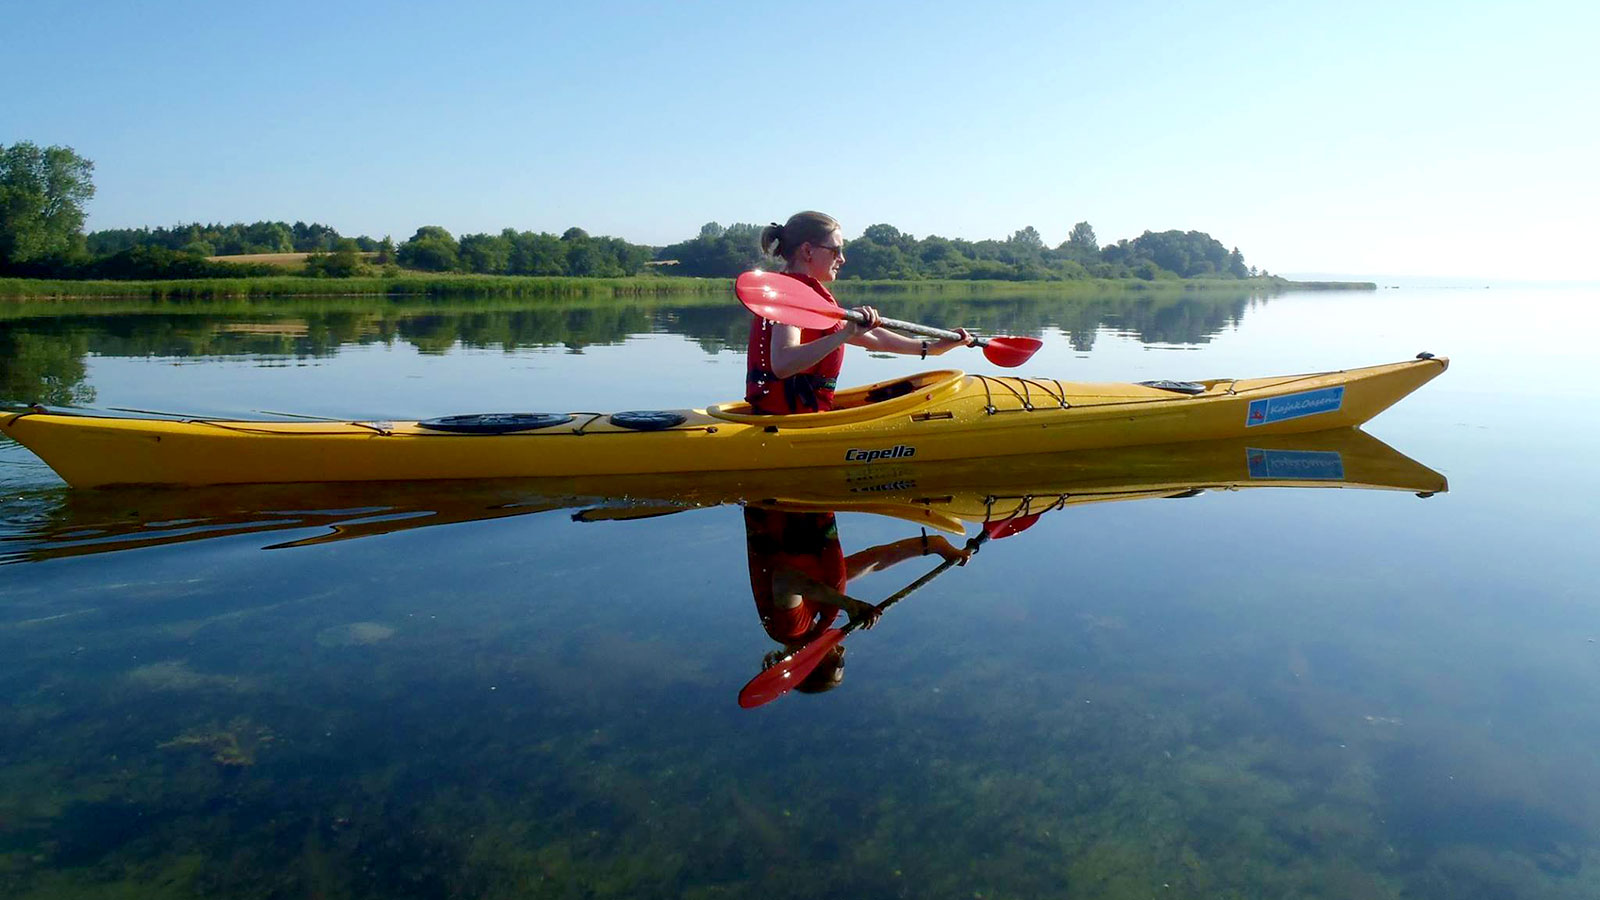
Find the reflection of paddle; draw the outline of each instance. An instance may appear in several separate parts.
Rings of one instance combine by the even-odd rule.
[[[843,309],[831,303],[802,281],[778,273],[752,271],[741,274],[736,281],[736,295],[746,307],[763,318],[801,328],[826,329],[843,320],[865,323],[864,317],[850,310]],[[982,348],[987,359],[998,366],[1016,367],[1026,363],[1043,344],[1039,339],[1025,337],[973,338],[971,344]],[[960,340],[957,332],[882,317],[879,324],[895,330],[950,340]]]
[[[853,619],[845,627],[827,629],[821,635],[759,674],[739,691],[738,702],[742,708],[754,708],[772,701],[803,681],[830,651],[861,623],[862,619]],[[880,613],[954,566],[962,564],[991,537],[1004,537],[1015,531],[1007,531],[1003,528],[1010,519],[988,524],[966,544],[967,555],[959,558],[943,560],[938,566],[877,605],[875,609]],[[845,606],[850,598],[819,582],[811,581],[808,586],[817,590],[830,605]]]
[[[632,504],[624,506],[598,506],[582,510],[573,514],[571,518],[576,522],[631,521],[669,515],[703,507],[695,504],[666,502],[654,504]]]

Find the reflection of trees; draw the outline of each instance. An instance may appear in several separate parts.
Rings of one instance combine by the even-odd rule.
[[[44,335],[13,331],[0,324],[0,400],[61,406],[83,405],[94,401],[95,390],[86,383],[85,357],[88,351],[88,338],[82,334]]]
[[[284,302],[263,310],[164,305],[84,315],[45,314],[0,320],[0,392],[6,399],[66,404],[90,402],[94,393],[84,382],[86,353],[117,357],[327,357],[346,346],[402,341],[427,354],[445,353],[458,345],[478,348],[581,347],[620,343],[630,335],[655,332],[679,334],[696,341],[708,353],[745,348],[749,314],[734,301],[666,306],[649,300],[583,305],[494,300],[408,305],[375,298],[330,304]],[[964,325],[986,334],[1036,334],[1053,327],[1067,334],[1075,350],[1091,350],[1096,336],[1107,329],[1148,343],[1203,344],[1241,319],[1252,301],[1252,293],[1244,290],[1072,296],[1044,292],[983,299],[873,292],[869,301],[898,318],[938,325]],[[862,303],[862,298],[844,298],[846,304]]]
[[[424,352],[433,353],[445,352],[457,343],[476,348],[498,347],[508,350],[524,347],[561,346],[577,349],[590,345],[618,343],[631,334],[647,333],[653,330],[653,316],[648,308],[632,304],[606,306],[543,308],[514,311],[484,311],[406,317],[395,320],[396,334]]]
[[[1072,335],[1074,349],[1090,350],[1096,331],[1106,329],[1137,338],[1141,343],[1194,344],[1207,343],[1211,337],[1236,324],[1242,317],[1250,301],[1249,294],[1234,294],[1164,296],[1160,295],[1086,305],[1071,319],[1054,323]]]
[[[1120,295],[1112,297],[1064,297],[1046,294],[1015,296],[998,299],[940,299],[914,295],[895,296],[875,293],[869,298],[841,299],[848,305],[867,301],[895,318],[948,327],[962,325],[980,333],[1033,335],[1053,326],[1067,334],[1076,350],[1089,351],[1098,332],[1108,329],[1134,337],[1145,343],[1201,344],[1240,320],[1252,299],[1250,291]],[[692,307],[662,311],[657,317],[668,319],[668,330],[696,339],[709,353],[725,347],[743,348],[747,340],[749,317],[741,307]]]

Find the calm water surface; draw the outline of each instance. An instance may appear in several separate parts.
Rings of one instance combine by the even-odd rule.
[[[1342,452],[1347,483],[1370,461],[1394,490],[1268,488],[1205,462],[1205,450],[1098,464],[1132,496],[1154,471],[1179,498],[1068,504],[942,575],[849,641],[848,675],[836,690],[741,710],[734,697],[773,648],[754,607],[745,508],[782,496],[777,487],[703,483],[609,494],[584,484],[72,493],[24,449],[0,446],[0,897],[1227,897],[1600,897],[1600,637],[1593,559],[1600,491],[1592,366],[1596,290],[1473,286],[1154,301],[1011,298],[963,304],[874,296],[896,317],[1042,336],[1047,346],[1022,373],[1083,380],[1242,377],[1391,362],[1425,350],[1452,357],[1452,369],[1367,427],[1383,443]],[[230,306],[0,306],[0,399],[245,417],[270,411],[372,420],[500,410],[609,410],[704,405],[742,392],[744,316],[734,307],[527,308],[498,301],[394,305],[342,300]],[[920,542],[920,520],[902,504],[936,481],[967,537],[977,533],[987,495],[1085,499],[1081,465],[1034,460],[936,476],[909,468],[839,476],[829,489],[855,501],[835,517],[844,554]],[[935,559],[913,558],[849,581],[849,594],[876,602],[926,572]],[[855,352],[847,381],[887,379],[920,363]],[[943,361],[998,373],[973,353]],[[1413,496],[1437,472],[1449,492]]]

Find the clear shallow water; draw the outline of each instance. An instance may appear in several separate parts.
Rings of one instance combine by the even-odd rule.
[[[590,522],[570,515],[603,501],[567,496],[533,508],[530,492],[483,498],[435,491],[73,496],[20,447],[0,443],[0,686],[0,894],[7,896],[1155,896],[1594,897],[1600,888],[1600,622],[1592,590],[1596,429],[1587,377],[1594,291],[1478,287],[1134,304],[1002,300],[970,306],[873,298],[905,318],[1043,335],[1047,346],[1023,372],[1086,380],[1247,376],[1386,362],[1427,350],[1453,357],[1450,371],[1373,422],[1367,431],[1450,481],[1448,494],[1275,488],[1068,507],[985,549],[849,639],[848,676],[838,690],[741,711],[733,697],[772,647],[754,613],[741,509],[715,504],[657,517],[613,500]],[[7,392],[114,407],[398,418],[505,409],[612,409],[680,406],[736,397],[743,372],[741,317],[709,308],[605,310],[411,309],[355,305],[330,312],[299,307],[208,316],[180,310],[0,318]],[[919,534],[905,519],[844,511],[837,526],[847,554]],[[851,595],[880,600],[928,569],[915,558],[849,583]],[[846,365],[852,383],[914,370],[918,361],[856,354]],[[975,353],[944,360],[992,372]]]

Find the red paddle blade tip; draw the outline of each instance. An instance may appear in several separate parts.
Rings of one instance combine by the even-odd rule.
[[[984,356],[994,364],[1003,367],[1015,367],[1025,364],[1042,346],[1043,342],[1038,338],[1014,337],[990,337],[983,347]]]
[[[750,709],[765,705],[788,691],[793,685],[793,679],[782,679],[759,685],[754,681],[748,684],[738,693],[738,704],[741,708]]]

